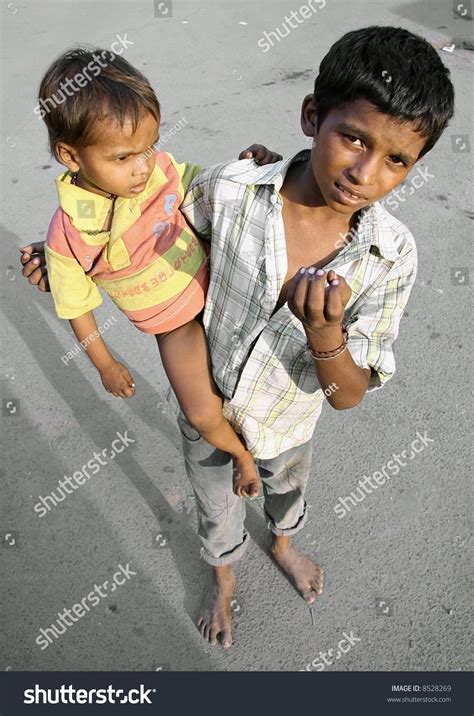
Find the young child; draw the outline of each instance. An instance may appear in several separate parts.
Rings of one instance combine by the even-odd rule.
[[[98,333],[93,311],[103,302],[98,287],[102,288],[140,331],[155,335],[165,370],[186,418],[208,443],[233,455],[235,495],[254,497],[259,493],[259,479],[251,453],[222,414],[222,400],[212,378],[204,331],[200,319],[208,286],[208,253],[186,222],[179,208],[187,189],[201,167],[187,163],[178,164],[170,154],[153,150],[159,139],[160,107],[157,97],[145,77],[122,58],[108,51],[68,50],[49,67],[40,85],[38,110],[47,127],[52,154],[69,170],[56,179],[60,206],[52,218],[46,241],[46,255],[51,289],[58,317],[69,320],[79,342]],[[131,398],[135,393],[135,385],[128,369],[114,358],[101,336],[87,343],[86,352],[99,372],[104,388],[116,397]],[[260,159],[277,159],[261,148]],[[74,81],[78,91],[69,92]]]

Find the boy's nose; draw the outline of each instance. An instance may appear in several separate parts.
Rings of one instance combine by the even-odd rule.
[[[361,160],[347,170],[348,179],[352,182],[354,186],[372,186],[376,183],[377,169],[377,160],[374,158],[366,158]]]

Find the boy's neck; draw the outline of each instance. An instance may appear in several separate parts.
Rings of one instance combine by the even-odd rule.
[[[357,212],[351,215],[341,214],[328,207],[318,187],[312,171],[311,162],[307,160],[293,163],[288,170],[280,192],[284,200],[287,210],[302,220],[329,227],[340,232],[346,232],[357,223]]]

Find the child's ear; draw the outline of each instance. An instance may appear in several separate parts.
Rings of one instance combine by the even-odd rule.
[[[56,158],[59,162],[65,166],[72,172],[77,172],[81,169],[77,161],[77,156],[76,152],[72,146],[59,141],[54,148]]]
[[[308,94],[303,101],[301,111],[301,128],[306,137],[314,137],[316,133],[317,119],[317,110],[313,94]]]

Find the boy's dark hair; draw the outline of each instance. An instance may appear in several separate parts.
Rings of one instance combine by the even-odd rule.
[[[94,122],[111,115],[123,127],[126,120],[130,119],[135,132],[142,113],[148,111],[159,121],[160,113],[160,106],[154,91],[145,77],[124,59],[111,51],[98,49],[87,49],[79,47],[66,51],[50,65],[41,82],[39,92],[39,104],[34,111],[42,117],[48,129],[51,152],[56,155],[55,149],[58,142],[63,141],[78,148],[82,148],[93,143]]]
[[[453,115],[454,107],[454,89],[449,77],[449,70],[445,67],[434,48],[424,39],[402,28],[373,26],[348,32],[334,44],[321,62],[318,75],[315,81],[314,94],[318,112],[318,129],[330,110],[346,102],[364,98],[385,113],[403,121],[417,122],[417,129],[427,140],[420,157],[430,150],[435,144]]]

